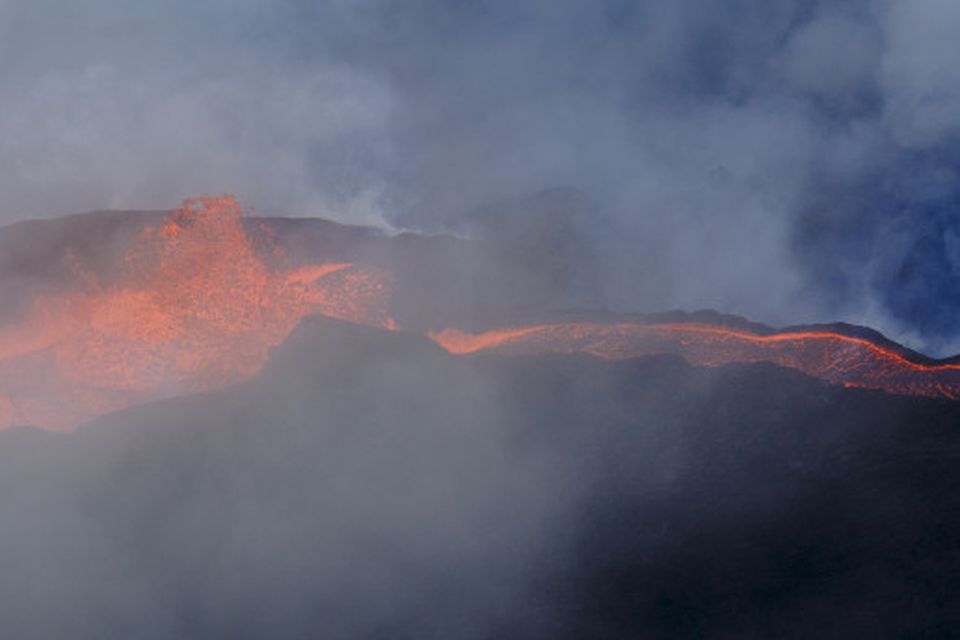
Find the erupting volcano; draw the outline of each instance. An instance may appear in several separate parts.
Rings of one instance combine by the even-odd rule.
[[[280,344],[306,315],[318,314],[387,329],[396,328],[389,311],[397,275],[377,266],[337,260],[294,263],[274,240],[269,224],[247,225],[237,200],[227,197],[189,199],[161,224],[146,227],[124,254],[116,277],[105,283],[77,260],[74,285],[66,290],[37,294],[21,316],[0,329],[0,427],[28,423],[52,430],[70,430],[79,423],[114,410],[170,396],[208,391],[249,379],[261,369],[271,348]],[[664,353],[678,354],[697,367],[769,361],[836,384],[877,389],[892,393],[957,399],[960,395],[960,364],[927,362],[880,342],[835,331],[813,329],[764,334],[699,322],[557,322],[472,334],[450,329],[428,335],[451,354],[499,353],[504,354],[586,353],[610,360]]]
[[[385,327],[393,326],[386,312],[389,276],[382,272],[345,263],[291,266],[270,240],[268,229],[254,236],[242,225],[242,209],[232,197],[190,199],[160,226],[146,228],[124,257],[119,281],[104,287],[90,274],[78,273],[83,289],[36,297],[25,318],[0,330],[0,425],[29,424],[64,431],[87,419],[133,404],[165,397],[220,388],[249,377],[259,371],[270,348],[279,344],[305,315],[315,313]]]

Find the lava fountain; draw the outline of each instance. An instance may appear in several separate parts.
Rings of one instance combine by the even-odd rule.
[[[31,424],[53,430],[64,430],[109,411],[160,398],[221,388],[258,373],[270,349],[280,343],[304,316],[315,313],[378,326],[393,327],[387,312],[390,276],[382,272],[345,263],[291,266],[270,240],[267,228],[260,234],[248,232],[243,223],[243,210],[234,198],[220,197],[189,199],[160,226],[146,228],[124,258],[119,282],[103,287],[89,274],[80,273],[81,290],[36,297],[30,312],[17,324],[0,329],[0,428],[14,424]]]

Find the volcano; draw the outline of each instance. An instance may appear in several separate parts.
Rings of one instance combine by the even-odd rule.
[[[712,312],[636,314],[573,310],[556,268],[537,275],[495,241],[381,232],[319,220],[253,217],[231,197],[203,197],[170,212],[98,212],[0,229],[0,290],[4,295],[0,358],[0,628],[11,637],[265,638],[269,637],[610,639],[732,637],[948,637],[958,626],[960,447],[957,361],[929,359],[862,327],[840,324],[775,328]]]
[[[960,398],[960,365],[952,360],[934,361],[866,329],[847,325],[795,327],[779,330],[711,313],[619,316],[596,311],[587,318],[571,319],[560,292],[539,291],[539,296],[509,295],[511,273],[499,248],[447,237],[388,236],[370,229],[346,227],[319,220],[268,219],[247,216],[235,198],[190,198],[175,212],[104,213],[17,225],[0,231],[0,289],[9,293],[0,334],[0,428],[26,423],[62,432],[110,411],[174,396],[211,391],[250,379],[304,317],[321,315],[378,327],[424,333],[451,354],[509,353],[514,354],[586,353],[613,360],[674,353],[696,366],[768,362],[838,385],[881,390],[889,393],[951,399]],[[474,283],[475,296],[463,296],[463,281]],[[522,318],[547,316],[549,321],[525,325]]]

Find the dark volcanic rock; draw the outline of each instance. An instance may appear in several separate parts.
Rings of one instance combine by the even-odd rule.
[[[960,405],[828,386],[792,371],[765,365],[696,369],[671,356],[612,363],[585,356],[453,358],[422,337],[310,318],[275,352],[259,379],[233,389],[130,409],[60,437],[27,430],[0,433],[0,629],[5,637],[418,638],[949,637],[959,621]]]

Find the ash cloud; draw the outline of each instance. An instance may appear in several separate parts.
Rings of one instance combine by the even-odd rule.
[[[957,211],[960,91],[955,33],[960,11],[948,0],[823,2],[788,0],[600,2],[584,0],[459,2],[368,0],[327,2],[177,2],[156,8],[103,0],[73,6],[8,0],[0,5],[0,206],[5,221],[87,209],[170,207],[189,194],[231,191],[260,210],[420,229],[458,229],[478,208],[560,186],[578,190],[589,204],[589,223],[579,238],[596,261],[595,303],[623,309],[714,308],[777,324],[843,319],[868,324],[934,354],[960,349],[952,317],[960,301],[956,292],[960,239]]]

